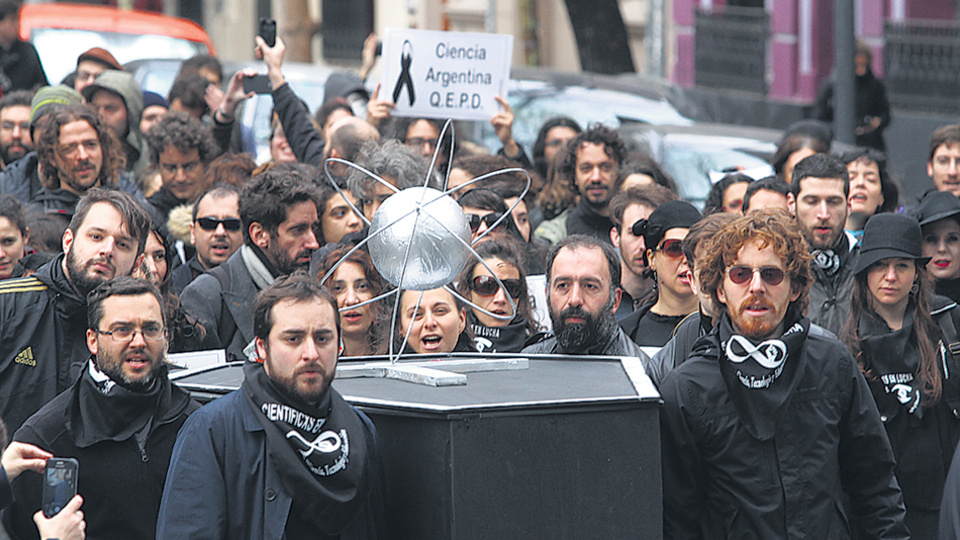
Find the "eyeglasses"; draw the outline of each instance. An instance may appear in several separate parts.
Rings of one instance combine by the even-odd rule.
[[[428,144],[431,149],[435,149],[439,141],[437,138],[428,139],[424,138],[416,137],[411,138],[407,138],[405,142],[407,146],[419,148],[423,146],[424,144]]]
[[[491,276],[478,276],[472,279],[472,290],[482,296],[493,296],[500,288],[496,280]],[[505,290],[509,296],[515,299],[521,298],[522,290],[522,285],[519,279],[501,279]]]
[[[470,226],[471,232],[477,232],[481,223],[485,223],[488,228],[492,228],[495,222],[503,216],[503,214],[497,212],[493,212],[482,216],[475,214],[466,214]]]
[[[656,250],[671,258],[678,258],[684,255],[683,253],[681,240],[675,239],[669,239],[664,241]]]
[[[164,338],[166,334],[165,327],[150,325],[148,326],[139,328],[130,326],[121,326],[117,327],[111,331],[95,330],[98,334],[107,335],[111,337],[114,342],[123,344],[131,342],[138,330],[145,340],[153,341],[157,341]]]
[[[182,164],[172,164],[166,163],[159,166],[166,172],[170,174],[177,174],[178,169],[182,169],[185,173],[189,174],[198,168],[201,164],[201,162],[197,160]]]
[[[784,270],[777,267],[763,267],[757,269],[746,266],[735,266],[728,269],[728,274],[732,282],[736,284],[743,284],[751,280],[755,273],[759,273],[762,281],[769,285],[774,286],[778,285],[783,281],[785,274]]]
[[[219,219],[211,217],[199,217],[196,221],[201,228],[206,231],[215,231],[221,223],[226,231],[239,231],[241,228],[241,220],[238,218],[233,218]]]

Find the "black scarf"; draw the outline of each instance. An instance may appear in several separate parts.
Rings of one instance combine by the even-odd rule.
[[[474,333],[474,341],[478,352],[501,353],[520,352],[528,336],[527,332],[528,326],[526,321],[519,316],[504,327],[489,327],[480,323],[470,312],[469,317],[470,326]]]
[[[891,331],[883,319],[872,314],[862,313],[858,322],[858,331],[861,338],[861,352],[865,367],[876,381],[883,385],[887,399],[877,399],[879,409],[886,415],[892,418],[896,407],[901,406],[918,419],[922,418],[923,410],[921,406],[921,380],[915,376],[918,372],[920,360],[914,333],[913,318],[913,303],[910,301],[900,330]]]
[[[779,337],[757,343],[735,333],[728,314],[724,313],[721,317],[718,327],[720,342],[720,356],[719,367],[734,406],[749,433],[759,440],[767,440],[773,437],[788,402],[803,373],[802,350],[810,325],[809,319],[798,316],[793,309],[789,309],[784,320],[785,332]]]
[[[826,249],[820,250],[816,249],[811,252],[813,256],[812,265],[826,274],[831,276],[836,274],[846,263],[850,252],[848,239],[845,232],[841,234],[840,242],[832,249]]]
[[[268,453],[285,486],[289,487],[294,500],[291,512],[297,514],[293,518],[313,525],[316,531],[328,536],[338,536],[357,516],[368,498],[370,458],[365,427],[359,415],[330,387],[316,407],[283,394],[267,376],[261,363],[247,362],[244,366],[243,391],[266,433]]]
[[[101,372],[92,359],[73,388],[73,403],[66,422],[68,431],[72,434],[77,446],[83,448],[105,440],[120,442],[142,432],[148,432],[159,422],[180,414],[189,405],[189,398],[185,393],[173,392],[173,386],[168,379],[166,365],[162,366],[153,387],[145,392],[135,392],[120,385]],[[162,412],[163,418],[154,418]]]

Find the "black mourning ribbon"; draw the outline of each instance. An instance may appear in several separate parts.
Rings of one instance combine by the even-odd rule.
[[[408,89],[409,106],[413,106],[415,99],[415,95],[412,77],[410,73],[410,67],[412,63],[412,46],[407,39],[403,44],[401,58],[401,73],[395,86],[393,97],[394,104],[398,102],[400,94],[404,86]]]

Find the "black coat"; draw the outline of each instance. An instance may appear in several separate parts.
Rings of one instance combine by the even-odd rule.
[[[664,514],[664,538],[792,538],[829,539],[850,538],[854,517],[869,538],[908,538],[901,493],[894,476],[894,457],[866,382],[847,348],[812,325],[800,352],[786,360],[804,362],[795,376],[801,377],[773,438],[762,442],[752,437],[737,413],[719,369],[720,343],[716,329],[699,341],[690,359],[666,376],[660,388],[664,403],[661,413]],[[848,517],[841,502],[843,494],[849,495],[854,516]]]
[[[187,393],[172,385],[170,401],[161,401],[161,406],[154,414],[149,435],[141,447],[134,436],[122,441],[103,439],[84,447],[78,446],[66,420],[80,403],[77,394],[83,380],[79,380],[70,390],[61,394],[29,419],[14,435],[14,440],[36,445],[60,457],[72,457],[79,461],[77,490],[84,498],[83,510],[88,538],[153,539],[167,471],[177,434],[189,415],[200,407]],[[37,530],[31,518],[41,505],[43,475],[26,471],[13,482],[15,502],[5,519],[8,531],[16,539],[38,538]]]

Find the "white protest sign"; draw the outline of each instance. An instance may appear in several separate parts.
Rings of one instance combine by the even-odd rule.
[[[393,115],[468,120],[488,120],[499,111],[499,105],[494,98],[495,94],[504,96],[505,84],[509,77],[513,37],[508,35],[399,29],[388,29],[384,37],[381,63],[383,68],[379,98],[393,101],[396,105]]]

